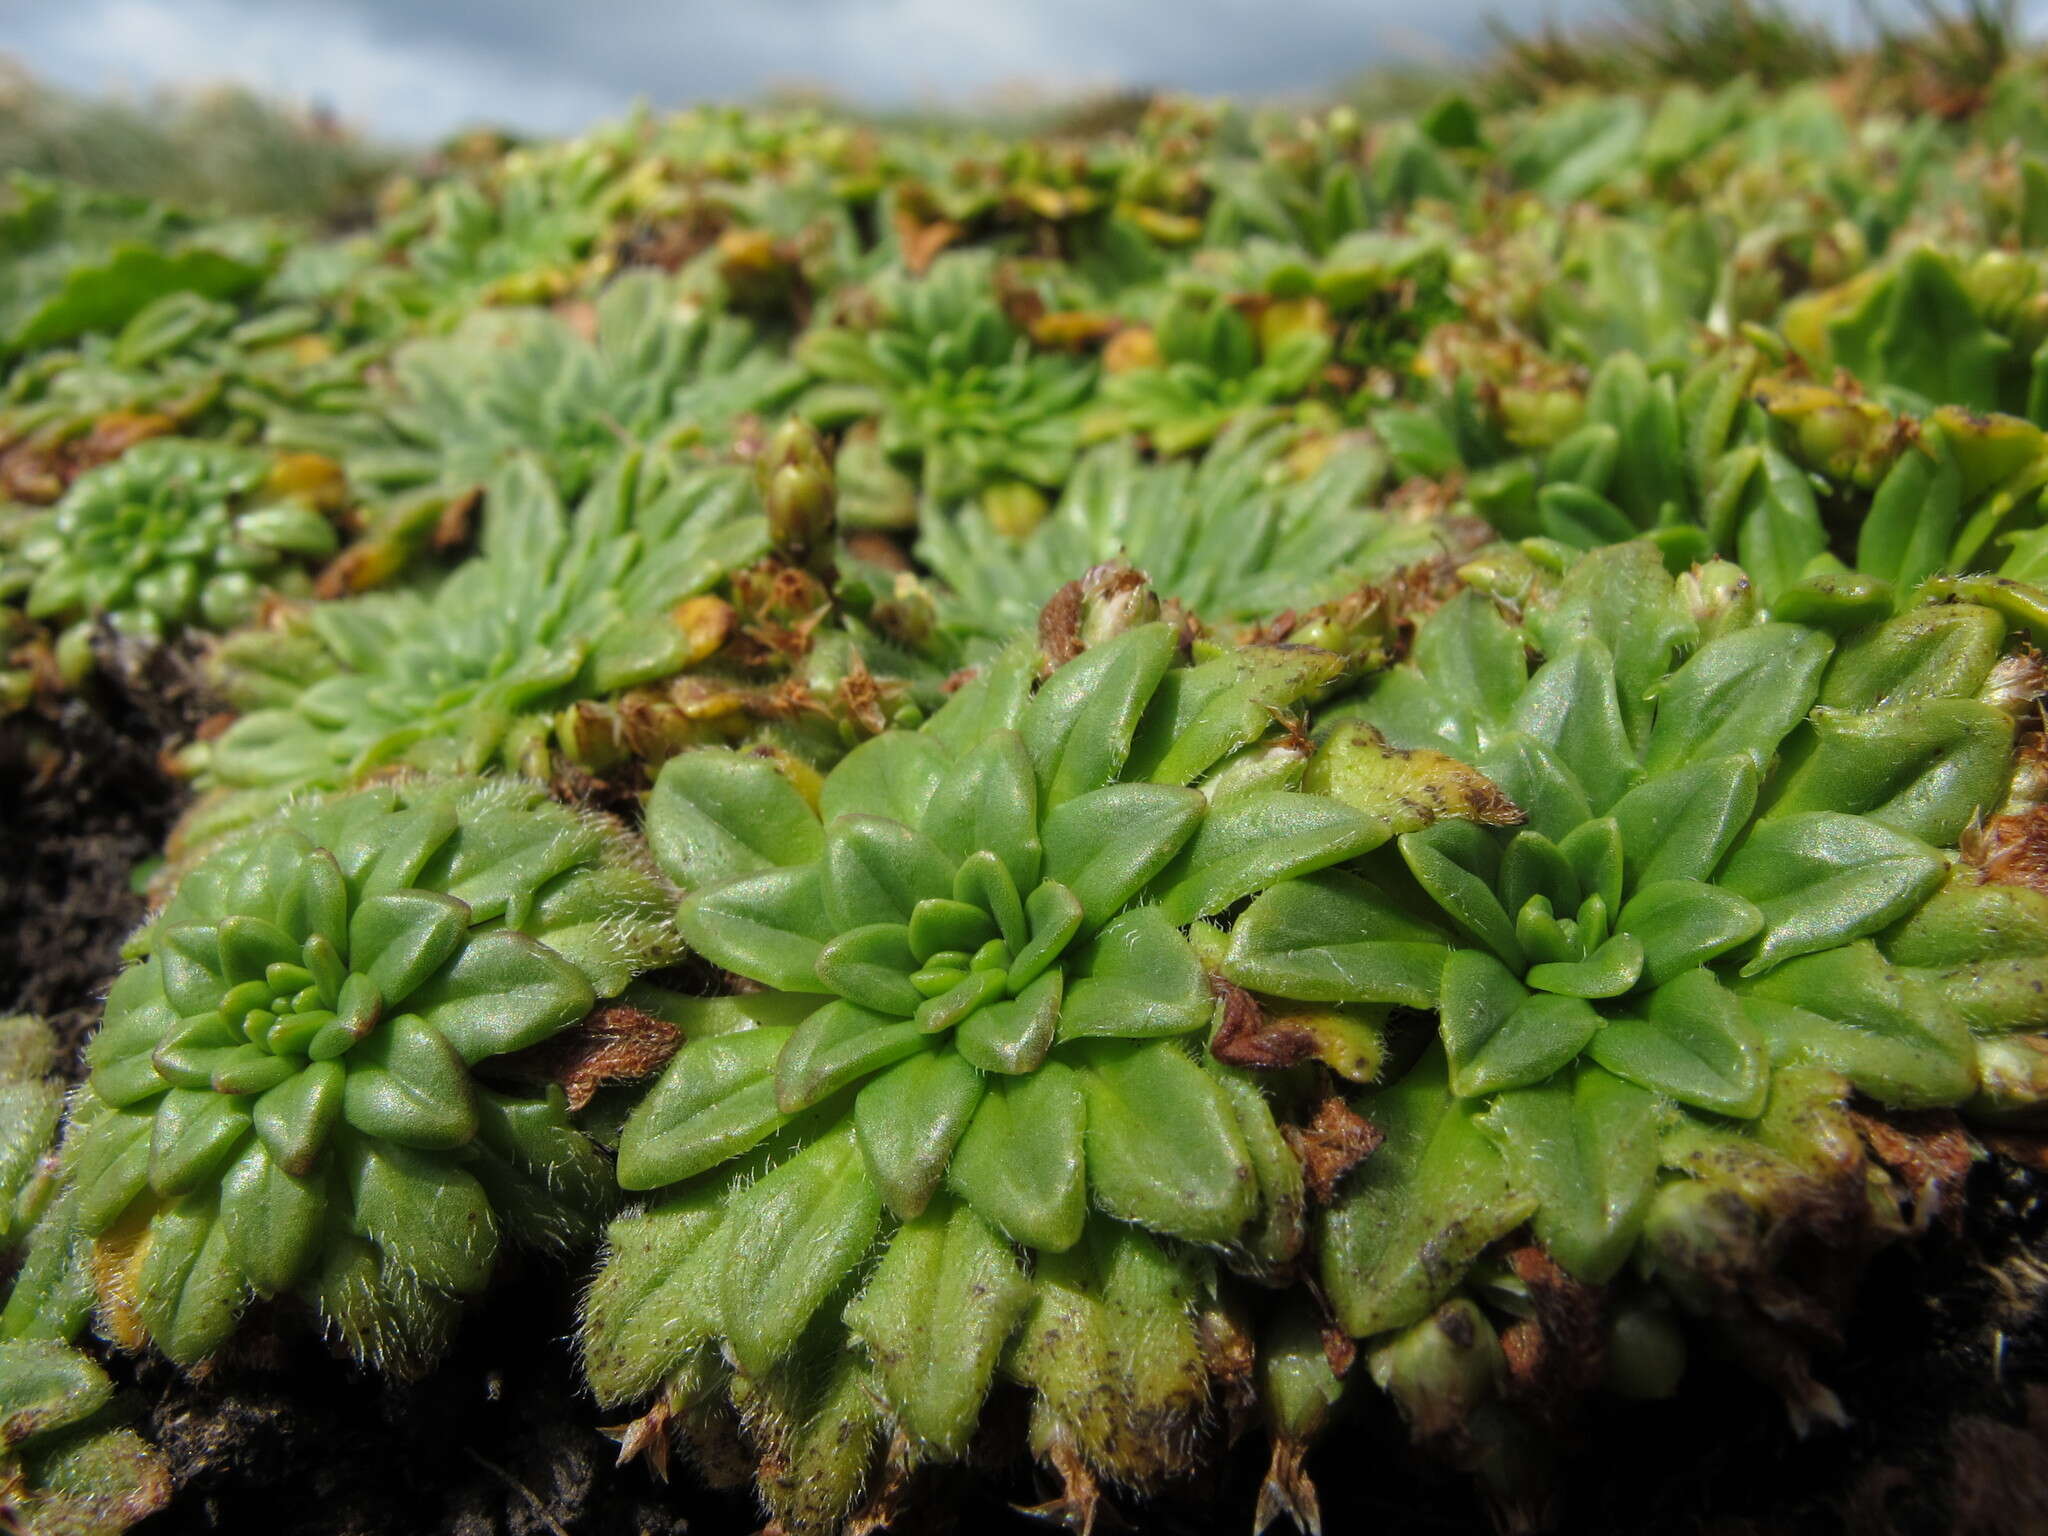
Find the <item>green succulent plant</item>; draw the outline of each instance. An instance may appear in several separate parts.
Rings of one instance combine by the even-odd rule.
[[[1122,556],[1147,573],[1157,590],[1215,623],[1249,621],[1335,597],[1350,588],[1460,547],[1460,530],[1440,521],[1373,509],[1370,503],[1386,478],[1386,457],[1370,444],[1338,440],[1327,449],[1293,430],[1248,422],[1229,429],[1199,460],[1147,466],[1130,442],[1105,443],[1083,456],[1049,516],[1020,537],[1005,535],[979,507],[949,516],[929,509],[921,526],[918,554],[946,589],[936,607],[942,624],[992,640],[1031,626],[1044,602],[1079,573]]]
[[[1782,320],[1787,336],[1818,370],[1845,369],[1866,387],[1892,403],[1922,412],[1943,404],[1981,412],[2006,412],[2048,427],[2048,302],[2037,257],[1995,249],[1966,261],[1925,244],[1912,243],[1894,259],[1835,288],[1803,297],[1788,308]]]
[[[1959,1105],[2030,1114],[2038,1079],[2007,1080],[2042,1018],[2026,986],[2042,975],[2040,891],[1987,884],[1953,849],[1976,822],[2008,805],[2016,722],[2041,690],[2035,668],[2006,654],[2008,619],[1981,603],[1934,603],[1894,614],[1888,593],[1765,614],[1737,568],[1715,565],[1673,581],[1650,544],[1637,541],[1562,563],[1558,575],[1510,558],[1423,624],[1410,659],[1332,712],[1310,776],[1340,798],[1394,747],[1440,750],[1482,771],[1520,810],[1512,829],[1448,820],[1407,834],[1358,869],[1285,882],[1259,896],[1233,927],[1222,973],[1257,994],[1330,1003],[1380,1003],[1434,1011],[1433,1040],[1415,1068],[1360,1103],[1388,1138],[1324,1218],[1321,1277],[1339,1319],[1361,1338],[1420,1323],[1482,1265],[1485,1250],[1526,1221],[1547,1255],[1578,1281],[1605,1284],[1633,1257],[1673,1293],[1771,1261],[1710,1221],[1717,1199],[1760,1224],[1787,1219],[1790,1173],[1741,1185],[1743,1161],[1785,1169],[1817,1157],[1816,1127],[1852,1089],[1888,1109]],[[1982,925],[2000,907],[2014,914],[1992,939]],[[1859,1173],[1849,1215],[1869,1208]]]
[[[55,1041],[40,1018],[23,1015],[0,1019],[0,1256],[14,1250],[33,1226],[51,1189],[45,1161],[53,1142],[62,1110],[63,1090],[52,1074],[56,1052]]]
[[[178,291],[154,302],[112,334],[94,333],[67,347],[43,351],[11,371],[0,399],[0,490],[15,499],[40,504],[53,503],[76,476],[147,438],[172,434],[247,443],[261,434],[267,421],[283,411],[326,412],[359,407],[365,393],[361,378],[371,347],[336,348],[314,305],[269,305],[246,317],[237,306]]]
[[[1914,415],[1774,367],[1759,349],[1732,348],[1693,369],[1682,381],[1623,351],[1606,359],[1566,416],[1571,425],[1540,455],[1503,453],[1504,422],[1473,406],[1477,396],[1461,381],[1427,411],[1388,413],[1376,421],[1399,461],[1435,454],[1438,474],[1475,466],[1464,486],[1466,503],[1505,535],[1547,537],[1583,550],[1649,533],[1673,560],[1721,555],[1740,562],[1767,604],[1797,589],[1863,577],[1882,580],[1900,604],[1909,603],[1926,579],[1986,571],[2030,582],[2042,574],[2041,492],[2048,483],[2048,456],[2041,429],[2025,419],[1945,405]]]
[[[529,781],[404,779],[338,797],[299,799],[277,820],[224,843],[188,868],[110,993],[65,1151],[79,1227],[92,1238],[102,1327],[129,1348],[148,1342],[189,1366],[226,1343],[249,1297],[296,1296],[359,1358],[404,1371],[431,1359],[460,1299],[486,1284],[502,1241],[564,1252],[593,1233],[609,1189],[605,1162],[571,1124],[560,1087],[535,1092],[489,1076],[492,1061],[561,1032],[673,950],[659,879],[621,826],[558,806]]]
[[[1234,422],[1257,418],[1298,402],[1318,378],[1330,355],[1330,338],[1314,325],[1282,329],[1265,345],[1249,320],[1226,300],[1181,296],[1169,301],[1155,331],[1157,359],[1105,375],[1099,390],[1101,403],[1089,416],[1085,430],[1090,439],[1140,433],[1164,457],[1183,454],[1207,445]]]
[[[0,1277],[4,1277],[4,1305],[0,1305],[0,1343],[41,1339],[68,1345],[84,1330],[91,1304],[84,1255],[72,1218],[75,1197],[59,1192],[57,1144],[65,1097],[56,1038],[43,1020],[30,1014],[0,1019]]]
[[[386,228],[385,239],[402,254],[416,290],[409,302],[434,317],[448,319],[473,303],[543,303],[574,292],[597,275],[592,269],[615,202],[623,158],[614,144],[597,141],[512,151],[475,179],[455,178],[429,189]]]
[[[960,1456],[998,1372],[1036,1393],[1031,1443],[1143,1488],[1176,1471],[1208,1390],[1188,1311],[1218,1257],[1255,1274],[1285,1267],[1301,1241],[1301,1176],[1257,1083],[1201,1050],[1219,1005],[1200,955],[1214,915],[1280,878],[1343,860],[1389,835],[1385,819],[1296,790],[1304,753],[1273,736],[1272,714],[1334,676],[1339,658],[1310,648],[1258,647],[1180,658],[1170,626],[1107,620],[1108,636],[1041,678],[1034,648],[1014,646],[916,732],[892,731],[851,752],[810,800],[770,762],[741,752],[688,752],[665,767],[648,805],[649,836],[664,869],[686,889],[678,926],[701,956],[766,990],[691,1004],[686,1043],[623,1126],[618,1178],[651,1204],[616,1221],[583,1326],[586,1368],[602,1401],[659,1398],[706,1434],[721,1412],[738,1411],[763,1462],[760,1493],[790,1529],[829,1529],[853,1507],[891,1423],[924,1459]]]
[[[191,440],[155,438],[79,478],[55,507],[29,525],[12,551],[0,588],[20,595],[30,617],[71,628],[70,644],[82,644],[90,622],[103,617],[124,633],[156,641],[187,627],[225,630],[250,619],[265,594],[308,591],[308,565],[334,553],[340,541],[329,515],[280,486],[276,459],[262,452]]]
[[[805,393],[800,407],[807,418],[826,428],[873,420],[879,423],[879,449],[886,462],[915,475],[924,494],[949,505],[1009,484],[1054,488],[1066,477],[1078,445],[1079,411],[1094,386],[1094,367],[1072,356],[1035,352],[999,306],[989,261],[976,253],[941,256],[921,279],[889,274],[872,285],[881,318],[871,329],[840,324],[816,328],[800,339],[795,356],[821,382]],[[871,520],[854,504],[841,513],[851,525]]]
[[[118,329],[149,304],[171,292],[194,292],[210,298],[233,297],[260,285],[271,256],[268,239],[255,227],[219,223],[207,228],[189,216],[143,198],[92,191],[17,172],[9,181],[0,214],[0,254],[6,258],[0,285],[0,358],[66,342],[89,332]]]
[[[625,451],[724,443],[744,417],[772,412],[787,403],[802,381],[800,369],[759,343],[753,327],[739,318],[680,309],[671,283],[656,272],[622,274],[595,300],[594,335],[586,339],[565,320],[547,311],[513,308],[475,310],[450,335],[409,342],[392,359],[392,388],[349,417],[327,412],[291,415],[273,422],[272,441],[333,456],[344,464],[356,492],[379,503],[400,502],[373,515],[389,541],[432,521],[448,504],[479,491],[514,452],[534,455],[566,499],[579,498]]]
[[[56,1137],[65,1094],[55,1075],[57,1043],[42,1020],[31,1015],[0,1019],[0,1300],[0,1519],[11,1530],[81,1536],[112,1536],[166,1505],[172,1492],[168,1469],[154,1450],[125,1424],[133,1405],[117,1398],[105,1372],[72,1345],[84,1328],[91,1306],[82,1253],[72,1237],[68,1197],[56,1199]]]
[[[83,1353],[51,1340],[0,1341],[0,1518],[10,1530],[55,1536],[115,1536],[169,1504],[173,1486],[169,1467],[153,1447],[122,1421],[133,1415],[103,1370]]]
[[[1928,580],[1985,572],[2038,584],[2048,567],[2044,562],[2041,493],[2048,484],[2048,439],[2039,427],[2020,418],[1943,405],[1915,418],[1863,398],[1797,380],[1759,379],[1753,395],[1782,430],[1788,453],[1813,476],[1831,505],[1831,543],[1853,547],[1853,570],[1889,583],[1901,601],[1909,600]]]
[[[245,713],[224,734],[190,748],[186,766],[203,789],[218,792],[187,823],[188,836],[249,819],[306,788],[337,788],[400,764],[444,773],[502,766],[544,776],[558,713],[573,703],[671,675],[717,648],[724,627],[702,628],[677,606],[763,554],[768,532],[738,469],[687,470],[672,460],[626,454],[571,511],[536,462],[523,456],[510,460],[491,481],[477,554],[436,585],[297,607],[221,646],[213,661],[221,687]]]

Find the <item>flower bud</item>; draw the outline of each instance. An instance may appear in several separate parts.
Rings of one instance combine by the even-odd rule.
[[[981,496],[982,508],[995,530],[1007,538],[1021,540],[1028,536],[1042,523],[1049,509],[1044,493],[1034,486],[1020,481],[1006,481],[990,487]]]
[[[731,604],[708,594],[685,599],[670,612],[672,621],[688,643],[686,667],[700,664],[718,651],[730,637],[736,624],[736,616]]]
[[[1460,1296],[1444,1303],[1431,1315],[1373,1349],[1368,1363],[1374,1381],[1395,1399],[1418,1441],[1456,1434],[1466,1427],[1476,1409],[1496,1396],[1507,1368],[1495,1330],[1475,1302]]]
[[[765,498],[771,544],[785,559],[807,568],[815,568],[822,559],[828,562],[835,528],[835,489],[831,470],[806,462],[788,462],[770,472]]]
[[[1155,332],[1148,328],[1134,327],[1119,332],[1110,339],[1103,352],[1103,367],[1106,374],[1117,375],[1162,367],[1163,358]]]
[[[1676,1393],[1687,1357],[1684,1338],[1668,1304],[1652,1295],[1626,1298],[1615,1305],[1608,1320],[1605,1356],[1605,1387],[1619,1395],[1644,1400],[1668,1398]]]
[[[1968,1108],[1971,1115],[1991,1120],[2037,1126],[2048,1120],[2048,1036],[2017,1034],[1977,1038],[1978,1091]]]
[[[2032,261],[2017,252],[1994,248],[1979,255],[1962,274],[1962,285],[1982,317],[1995,328],[2003,328],[2016,317],[2039,286],[2039,276]]]
[[[1675,595],[1699,626],[1702,642],[1726,631],[1744,627],[1756,620],[1756,598],[1747,574],[1739,567],[1724,560],[1712,560],[1696,567],[1677,578]]]

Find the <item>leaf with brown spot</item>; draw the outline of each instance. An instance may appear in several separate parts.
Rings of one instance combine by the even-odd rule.
[[[1465,764],[1435,750],[1395,748],[1377,729],[1363,722],[1346,722],[1326,739],[1308,765],[1302,786],[1306,792],[1327,795],[1388,822],[1396,835],[1421,830],[1441,819],[1466,820],[1494,826],[1521,826],[1527,816],[1492,780]]]
[[[1218,1060],[1234,1066],[1258,1069],[1279,1069],[1298,1065],[1316,1055],[1317,1043],[1313,1034],[1302,1027],[1279,1024],[1269,1028],[1258,1000],[1246,990],[1219,977],[1210,976],[1210,989],[1224,1004],[1222,1016],[1210,1040],[1210,1053]]]

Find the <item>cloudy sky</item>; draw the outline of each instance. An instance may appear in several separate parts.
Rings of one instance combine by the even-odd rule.
[[[1454,57],[1484,45],[1484,16],[1502,13],[1527,26],[1597,11],[1599,0],[1250,0],[550,0],[0,0],[0,47],[46,78],[83,90],[145,91],[160,84],[235,80],[302,102],[318,100],[381,136],[421,141],[483,119],[539,133],[572,131],[643,96],[659,105],[752,97],[783,86],[821,86],[868,105],[964,101],[1004,87],[1162,86],[1204,92],[1278,92],[1323,86],[1377,60]],[[1841,19],[1854,14],[1854,0],[1793,0],[1798,9]]]

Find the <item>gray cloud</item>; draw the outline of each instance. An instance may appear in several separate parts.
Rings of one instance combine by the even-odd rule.
[[[486,118],[537,132],[570,132],[640,96],[661,105],[749,98],[784,84],[818,85],[868,105],[970,100],[998,86],[1159,86],[1203,92],[1268,93],[1315,88],[1396,56],[1467,54],[1482,41],[1485,14],[1525,8],[1488,0],[1007,0],[672,0],[129,0],[0,0],[0,13],[10,13],[7,44],[31,67],[78,88],[129,87],[234,79],[300,100],[322,99],[375,132],[422,139]],[[1593,13],[1602,0],[1551,0],[1527,22]],[[1802,0],[1801,9],[1841,20],[1855,0]]]

